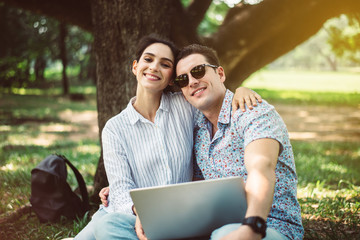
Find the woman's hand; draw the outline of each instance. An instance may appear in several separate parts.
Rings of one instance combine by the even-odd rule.
[[[140,240],[148,240],[146,236],[142,227],[142,225],[138,216],[136,216],[135,229],[135,231],[139,239]],[[136,212],[136,210],[132,210],[135,212]]]
[[[108,205],[108,199],[109,191],[109,187],[104,187],[99,193],[99,194],[100,199],[102,203],[106,208]]]
[[[262,101],[262,100],[261,96],[254,91],[250,89],[243,87],[239,87],[238,89],[237,87],[232,103],[232,110],[233,114],[239,107],[244,113],[246,111],[245,104],[246,102],[246,104],[251,111],[253,108],[253,106],[257,106],[257,100],[260,104]]]

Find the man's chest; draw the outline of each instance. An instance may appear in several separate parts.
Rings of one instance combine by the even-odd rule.
[[[206,179],[216,178],[230,176],[239,176],[244,170],[243,155],[244,157],[244,142],[241,133],[237,132],[231,128],[222,128],[217,131],[211,139],[210,132],[205,128],[200,128],[195,130],[194,147],[194,152],[197,163],[203,174]]]

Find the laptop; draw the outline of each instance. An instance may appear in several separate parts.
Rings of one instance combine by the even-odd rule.
[[[134,189],[130,191],[130,194],[135,206],[147,238],[152,240],[159,239],[178,239],[191,238],[211,235],[212,231],[226,224],[233,223],[241,223],[244,217],[247,207],[244,185],[244,180],[240,177],[230,177],[224,178],[191,182],[154,187]]]

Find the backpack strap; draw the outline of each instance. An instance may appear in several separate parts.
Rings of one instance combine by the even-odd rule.
[[[82,206],[83,206],[85,211],[89,210],[90,209],[89,205],[89,201],[87,189],[83,178],[79,171],[77,170],[75,166],[73,166],[71,162],[64,156],[62,155],[57,155],[60,157],[64,160],[73,171],[76,177],[77,181],[78,182],[82,198]]]

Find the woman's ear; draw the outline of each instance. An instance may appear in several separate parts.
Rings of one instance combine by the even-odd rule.
[[[132,71],[135,76],[137,75],[137,60],[134,60],[132,64]]]
[[[172,79],[170,80],[168,85],[170,86],[174,86],[174,79]]]

